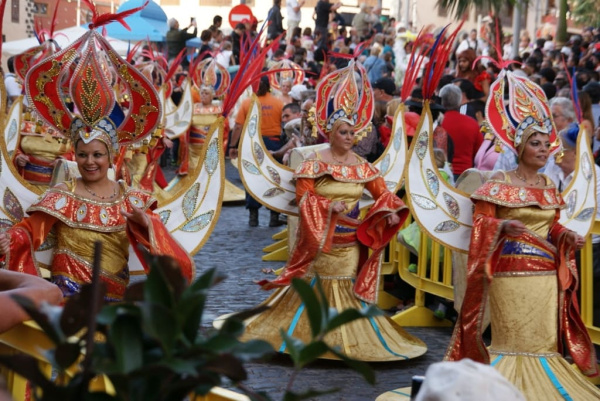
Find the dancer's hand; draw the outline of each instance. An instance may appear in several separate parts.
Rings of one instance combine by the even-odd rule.
[[[571,231],[564,235],[566,235],[565,241],[566,241],[568,245],[578,250],[582,248],[585,244],[585,238],[573,231]]]
[[[132,205],[132,212],[128,213],[125,209],[121,208],[121,214],[128,220],[134,222],[138,224],[144,228],[148,228],[150,223],[149,218],[143,210]]]
[[[6,255],[10,250],[10,236],[6,232],[2,232],[1,234],[0,232],[0,255]]]
[[[15,156],[15,160],[16,164],[20,167],[24,167],[30,160],[29,156],[28,156],[24,154],[19,154]]]
[[[504,233],[509,236],[513,237],[517,237],[523,234],[527,229],[526,227],[521,221],[517,220],[510,220],[504,225],[503,229]]]
[[[341,213],[345,211],[346,211],[346,203],[343,201],[334,201],[332,204],[332,208],[333,212],[337,213]]]
[[[388,215],[386,219],[388,225],[393,226],[399,224],[400,220],[400,218],[398,214],[397,213],[393,213],[389,215]]]

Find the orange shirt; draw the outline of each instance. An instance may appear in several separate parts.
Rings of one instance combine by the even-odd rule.
[[[266,95],[258,97],[258,100],[261,105],[261,124],[260,131],[262,136],[269,137],[279,137],[281,133],[281,119],[284,105],[282,101],[275,97],[271,93],[267,93]],[[251,98],[244,100],[236,117],[235,123],[242,125],[244,124],[250,107]]]

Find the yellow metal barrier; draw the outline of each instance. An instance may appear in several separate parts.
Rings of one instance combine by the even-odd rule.
[[[395,255],[395,259],[398,273],[403,280],[415,288],[415,305],[396,314],[392,319],[402,326],[410,326],[445,327],[451,326],[451,321],[435,317],[432,310],[426,307],[425,302],[426,293],[453,300],[452,275],[452,260],[450,251],[442,247],[435,241],[431,240],[422,232],[420,238],[419,255],[416,274],[408,270],[410,253],[407,249],[395,240],[390,243],[391,254]],[[443,258],[440,271],[440,254],[443,254]],[[429,250],[430,246],[430,256],[428,259]]]
[[[263,251],[267,254],[262,257],[262,261],[281,261],[285,262],[288,258],[288,228],[286,227],[281,231],[273,235],[272,237],[276,242],[263,248]]]

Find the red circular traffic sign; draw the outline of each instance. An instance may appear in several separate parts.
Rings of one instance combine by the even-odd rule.
[[[231,10],[229,14],[229,22],[232,28],[235,28],[236,25],[246,19],[251,20],[253,16],[251,9],[247,5],[243,4],[235,5]]]

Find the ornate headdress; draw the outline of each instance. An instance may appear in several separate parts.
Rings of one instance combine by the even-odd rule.
[[[95,139],[102,140],[114,154],[120,145],[131,144],[143,139],[153,131],[161,120],[161,110],[158,95],[152,84],[140,72],[119,56],[99,33],[92,29],[71,45],[43,60],[31,68],[25,80],[26,91],[29,102],[44,120],[66,136],[71,136],[74,145],[81,138],[86,144]],[[118,84],[126,90],[130,100],[127,109],[120,108],[113,87]],[[72,99],[75,108],[72,112],[63,101],[67,96]]]
[[[206,87],[211,88],[214,92],[216,97],[221,97],[228,90],[230,83],[230,75],[226,68],[218,63],[214,58],[210,57],[204,59],[193,65],[191,73],[194,85],[199,88]]]
[[[357,134],[368,128],[374,113],[374,104],[373,91],[365,69],[361,64],[350,61],[347,67],[335,71],[322,78],[316,88],[316,124],[320,133],[328,138],[336,122],[343,121],[353,126]],[[357,80],[357,73],[361,81],[360,86]]]
[[[278,91],[281,91],[281,85],[284,81],[288,80],[292,82],[292,86],[304,83],[305,73],[301,66],[287,59],[284,59],[273,64],[269,69],[270,74],[268,75],[271,88]]]
[[[548,134],[551,144],[550,154],[560,151],[560,144],[551,114],[551,110],[544,92],[539,86],[527,78],[517,75],[510,71],[503,69],[490,87],[490,93],[485,108],[487,121],[494,134],[518,156],[518,147],[526,142],[530,135],[536,132]]]

